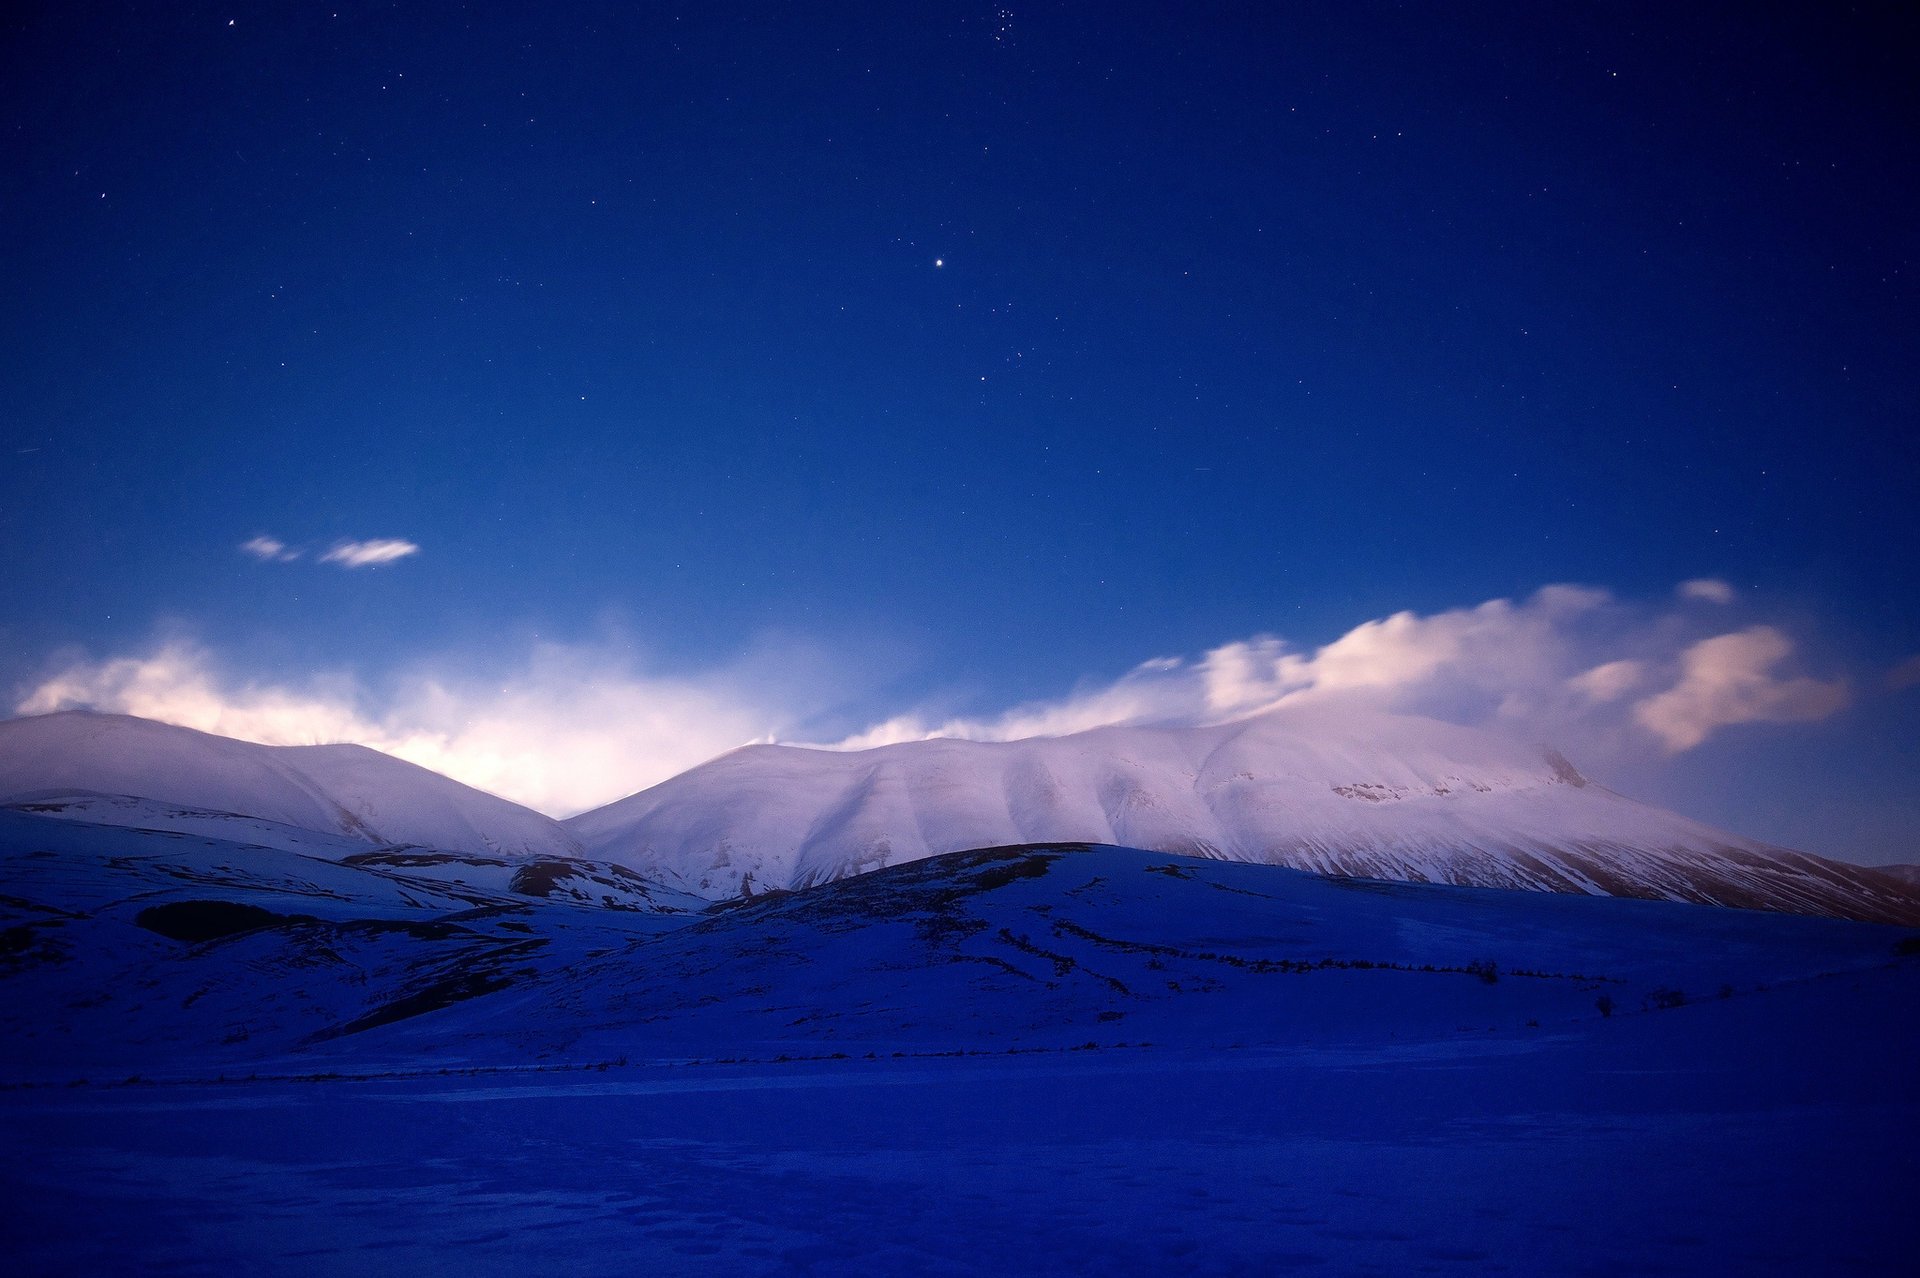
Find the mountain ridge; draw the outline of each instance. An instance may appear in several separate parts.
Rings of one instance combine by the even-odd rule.
[[[582,850],[573,836],[551,818],[423,767],[354,743],[273,747],[131,716],[81,711],[65,712],[0,721],[0,804],[80,794],[126,796],[261,819],[374,845],[416,844],[462,850],[573,857]]]
[[[1344,877],[1673,900],[1920,924],[1920,890],[1894,875],[1760,843],[1633,801],[1587,779],[1558,751],[1435,720],[1323,708],[1281,711],[1202,728],[1114,726],[1005,743],[936,738],[855,751],[761,744],[744,746],[636,794],[562,822],[357,744],[271,747],[126,716],[72,712],[0,722],[0,802],[71,818],[295,845],[301,840],[247,822],[309,831],[357,848],[415,845],[489,856],[589,858],[712,901],[810,886],[950,852],[1020,844],[1086,843],[1278,865]]]
[[[849,752],[771,745],[745,746],[640,793],[567,821],[591,853],[716,899],[768,888],[800,888],[946,852],[1022,843],[1084,842],[1272,864],[1352,877],[1655,898],[1906,922],[1920,921],[1920,900],[1895,883],[1844,863],[1767,845],[1632,800],[1588,780],[1559,752],[1443,722],[1409,716],[1319,708],[1277,712],[1208,727],[1104,727],[1070,735],[1003,742],[933,739]]]

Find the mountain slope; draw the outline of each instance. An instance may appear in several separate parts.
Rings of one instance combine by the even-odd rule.
[[[1906,1073],[1920,1050],[1920,959],[1897,956],[1910,934],[1869,924],[1655,902],[1372,882],[1119,849],[1001,849],[937,858],[693,916],[657,918],[528,902],[472,908],[344,866],[185,838],[0,814],[0,1142],[1,1240],[16,1272],[341,1272],[461,1269],[480,1274],[763,1273],[773,1269],[862,1274],[1619,1273],[1900,1273],[1910,1268],[1912,1155],[1920,1120]],[[172,916],[216,901],[282,916],[202,940],[180,935]]]
[[[1853,922],[1654,902],[1355,880],[1113,847],[1054,845],[959,852],[719,909],[615,953],[546,967],[536,980],[372,1032],[355,1050],[405,1057],[484,1059],[510,1026],[516,1048],[562,1059],[806,1056],[834,1053],[1048,1050],[1125,1041],[1205,1048],[1237,1043],[1306,1047],[1340,1042],[1450,1040],[1533,1023],[1557,1027],[1708,998],[1751,995],[1824,973],[1884,969],[1908,932]]]
[[[380,850],[343,862],[179,833],[123,829],[0,811],[0,1083],[151,1073],[206,1077],[226,1070],[437,1069],[467,1063],[521,1070],[533,1062],[682,1061],[846,1054],[1048,1051],[1127,1042],[1206,1050],[1238,1043],[1287,1046],[1460,1040],[1537,1023],[1557,1028],[1709,996],[1757,995],[1827,973],[1867,973],[1895,963],[1904,930],[1835,920],[1650,902],[1355,880],[1121,848],[1056,845],[953,853],[813,888],[697,912],[665,893],[608,910],[536,884],[439,879],[444,863]]]
[[[0,722],[0,802],[73,797],[75,792],[136,797],[265,820],[375,845],[416,844],[461,851],[554,856],[578,855],[578,841],[551,818],[361,745],[265,746],[128,716],[66,712]],[[87,819],[115,822],[110,807],[99,807]]]
[[[288,848],[242,843],[196,833],[107,826],[13,810],[0,814],[0,1080],[118,1061],[142,1069],[179,1068],[190,1061],[258,1059],[505,988],[545,966],[570,967],[683,923],[707,903],[650,884],[632,872],[580,860],[494,857],[411,848],[365,849],[343,856],[325,841]]]
[[[1858,868],[1750,841],[1591,785],[1560,756],[1473,730],[1409,716],[1295,710],[1207,728],[1115,728],[1004,743],[934,739],[851,753],[768,745],[747,747],[567,823],[594,856],[629,865],[713,898],[810,885],[933,855],[975,847],[1044,842],[1106,843],[1369,878],[1681,900],[1891,921],[1920,921],[1920,898]]]

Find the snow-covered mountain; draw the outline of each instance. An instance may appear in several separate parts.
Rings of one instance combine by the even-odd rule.
[[[537,972],[496,993],[380,1029],[351,1050],[407,1058],[484,1060],[508,1025],[522,1054],[592,1060],[628,1052],[660,1058],[818,1056],[886,1047],[907,1052],[1049,1050],[1089,1043],[1324,1043],[1383,1032],[1407,1040],[1457,1037],[1465,1026],[1593,1022],[1600,996],[1625,1012],[1664,1006],[1658,991],[1745,994],[1825,972],[1885,967],[1904,933],[1856,923],[1649,902],[1366,882],[1112,847],[1053,845],[950,854],[793,893],[734,903],[601,956],[542,954]]]
[[[1088,842],[1287,866],[1343,876],[1679,900],[1894,921],[1920,921],[1920,897],[1861,868],[1761,844],[1634,801],[1590,783],[1558,754],[1472,729],[1406,716],[1299,708],[1207,728],[1119,727],[1007,743],[933,739],[850,753],[783,746],[746,746],[636,795],[568,821],[590,853],[715,898],[812,885],[946,852],[1019,843]]]
[[[1061,845],[959,852],[834,883],[717,907],[652,891],[609,908],[572,890],[584,883],[449,880],[445,857],[375,850],[345,862],[211,838],[0,813],[0,1085],[147,1074],[204,1079],[229,1071],[306,1072],[325,1067],[368,1073],[605,1062],[778,1061],[878,1052],[952,1056],[1150,1042],[1208,1051],[1227,1045],[1479,1039],[1492,1027],[1592,1025],[1611,1004],[1626,1012],[1670,1006],[1678,992],[1771,995],[1818,974],[1886,968],[1906,932],[1853,922],[1645,902],[1359,881],[1122,848]]]
[[[1127,727],[1006,743],[930,740],[853,753],[783,746],[749,746],[565,824],[411,764],[354,744],[273,748],[125,716],[73,712],[0,722],[0,803],[58,818],[191,834],[339,860],[372,846],[419,845],[469,857],[434,873],[498,889],[531,859],[597,859],[568,867],[555,889],[595,901],[635,892],[620,867],[713,900],[811,885],[948,852],[1025,843],[1098,843],[1285,866],[1353,877],[1684,900],[1888,921],[1920,922],[1920,889],[1887,874],[1756,843],[1593,786],[1558,754],[1479,731],[1408,716],[1293,709],[1204,728]]]
[[[0,805],[39,801],[44,814],[104,823],[156,827],[154,806],[84,801],[90,796],[129,796],[199,810],[164,818],[159,826],[251,842],[264,841],[253,828],[217,829],[222,817],[250,818],[374,845],[414,844],[464,852],[566,857],[580,854],[580,844],[558,822],[521,806],[361,745],[266,746],[133,717],[86,712],[66,712],[0,722]]]
[[[562,969],[696,918],[707,903],[652,884],[630,870],[572,858],[498,857],[418,848],[374,848],[316,834],[282,847],[183,831],[104,825],[32,811],[0,811],[0,1079],[109,1059],[141,1059],[143,1068],[184,1063],[186,1051],[257,1059],[497,990],[524,979],[534,958]]]

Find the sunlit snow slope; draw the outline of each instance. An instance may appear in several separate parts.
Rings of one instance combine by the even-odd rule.
[[[71,801],[87,795],[131,796],[203,810],[199,825],[166,826],[254,841],[252,832],[207,829],[206,818],[229,813],[376,845],[415,844],[460,851],[551,856],[578,855],[581,846],[563,827],[546,816],[371,749],[351,744],[271,747],[127,716],[69,712],[0,722],[0,804]],[[70,815],[111,824],[148,824],[148,811],[92,802]],[[50,803],[45,815],[69,815]]]
[[[1747,840],[1592,785],[1558,754],[1478,731],[1410,716],[1291,709],[1220,726],[1103,728],[1068,736],[997,743],[934,739],[851,753],[782,746],[749,746],[567,823],[592,853],[715,898],[806,886],[955,850],[1030,842],[1110,843],[1221,859],[1263,862],[1348,876],[1693,901],[1890,921],[1920,921],[1920,901],[1892,880],[1844,864]]]

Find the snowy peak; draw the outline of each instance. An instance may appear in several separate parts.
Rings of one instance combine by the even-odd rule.
[[[1683,900],[1885,919],[1920,919],[1920,903],[1883,877],[1740,838],[1593,786],[1563,757],[1548,749],[1425,718],[1313,710],[1287,710],[1210,728],[1115,727],[1006,743],[932,739],[853,753],[762,745],[736,751],[646,791],[568,822],[592,853],[718,899],[766,888],[799,888],[950,851],[1025,843],[1083,842],[1281,865],[1346,876]]]
[[[1553,750],[1415,717],[1296,709],[1209,727],[1108,727],[1068,736],[1008,742],[932,740],[851,752],[764,745],[741,748],[634,796],[563,823],[359,745],[268,747],[124,716],[68,713],[0,722],[0,802],[67,819],[179,831],[339,858],[343,849],[411,845],[484,857],[597,859],[557,888],[582,899],[625,900],[627,870],[712,900],[810,886],[944,853],[1017,844],[1087,843],[1280,865],[1340,876],[1691,901],[1899,922],[1920,922],[1920,890],[1892,875],[1771,847],[1632,801],[1590,782]]]
[[[414,844],[472,852],[566,856],[579,853],[579,843],[552,819],[415,765],[358,745],[264,746],[128,716],[67,712],[0,722],[0,803],[71,798],[77,795],[129,796],[220,814],[232,814],[375,845]],[[95,805],[83,819],[115,821],[113,805]]]

